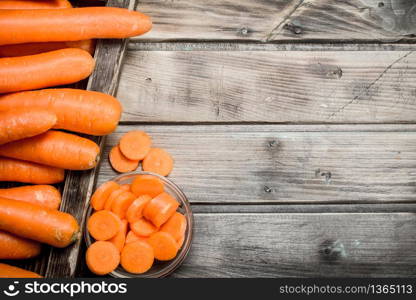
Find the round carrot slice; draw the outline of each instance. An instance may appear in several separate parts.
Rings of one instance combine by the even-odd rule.
[[[144,237],[147,237],[156,232],[157,232],[158,229],[153,224],[142,218],[130,224],[130,227],[131,229],[136,235]]]
[[[147,241],[148,238],[146,237],[137,236],[133,231],[129,231],[126,237],[125,244],[131,243],[137,241]]]
[[[136,274],[140,274],[145,272],[149,270],[152,266],[154,261],[154,253],[153,249],[150,245],[145,242],[139,240],[137,241],[126,244],[121,253],[121,264],[124,269],[128,272]]]
[[[126,220],[122,220],[121,223],[121,228],[117,234],[112,238],[109,241],[115,245],[119,251],[120,252],[121,252],[124,246],[126,238],[128,227],[128,223]]]
[[[101,240],[102,241],[110,239],[116,235],[119,231],[121,227],[121,221],[118,216],[111,212],[105,210],[101,210],[92,214],[88,221],[87,226],[88,231],[93,238],[97,240]]]
[[[142,218],[143,212],[144,207],[149,203],[152,198],[151,197],[147,195],[143,195],[133,201],[127,210],[126,215],[126,219],[127,219],[129,223],[133,223],[138,220]]]
[[[120,150],[125,157],[132,160],[142,160],[147,155],[150,150],[152,142],[151,138],[143,131],[130,131],[122,136],[119,143]]]
[[[185,235],[181,236],[183,237],[179,237],[181,238],[177,240],[178,248],[180,249],[183,245],[185,239]]]
[[[147,241],[153,249],[155,258],[161,261],[165,261],[173,259],[176,256],[179,249],[178,245],[175,239],[169,234],[165,232],[158,232],[151,235]]]
[[[136,197],[133,193],[126,191],[125,191],[119,195],[112,203],[111,206],[111,210],[121,218],[119,219],[124,219],[127,210],[131,204],[136,198]]]
[[[164,185],[162,181],[158,178],[154,176],[150,175],[138,175],[133,181],[131,185],[131,189],[134,194],[138,196],[147,195],[151,197],[155,197],[164,191]]]
[[[88,267],[90,271],[97,275],[104,275],[110,273],[116,269],[120,262],[120,254],[118,250],[115,245],[110,242],[104,241],[97,241],[88,248],[86,252],[86,262]]]
[[[146,206],[143,212],[144,217],[148,220],[152,222],[156,227],[159,227],[165,223],[175,212],[179,206],[179,203],[170,195],[165,192],[160,194],[156,197],[151,200]]]
[[[168,220],[160,229],[161,232],[166,232],[172,235],[173,236],[175,240],[179,240],[185,233],[187,225],[187,222],[185,216],[178,212],[175,212]]]
[[[142,163],[143,170],[146,171],[156,173],[163,176],[167,176],[172,171],[174,162],[170,154],[164,150],[159,148],[152,148],[149,152],[144,159]]]
[[[112,192],[119,188],[120,187],[116,182],[112,181],[108,181],[101,185],[94,193],[91,198],[90,202],[92,207],[96,210],[102,210],[104,207],[106,201]]]
[[[130,191],[130,184],[123,184],[119,186],[121,187],[120,188],[126,191]]]
[[[119,188],[119,189],[114,190],[110,195],[106,201],[103,209],[106,210],[111,211],[112,204],[117,197],[121,194],[125,192],[124,190]]]
[[[115,170],[121,173],[129,172],[133,171],[137,168],[139,164],[139,160],[131,160],[127,158],[122,154],[118,145],[112,148],[109,154],[109,159],[112,166]]]

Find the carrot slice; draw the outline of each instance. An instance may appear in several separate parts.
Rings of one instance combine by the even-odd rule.
[[[131,160],[127,158],[122,154],[118,145],[112,148],[109,154],[109,159],[112,166],[115,170],[121,173],[129,172],[133,171],[138,168],[139,162],[140,161]]]
[[[157,232],[158,228],[148,221],[142,218],[130,224],[131,229],[136,235],[144,237],[147,237],[156,232]]]
[[[111,212],[104,210],[93,213],[88,221],[87,226],[88,231],[94,239],[104,241],[113,238],[119,231],[121,227],[121,221],[118,216]]]
[[[111,206],[111,210],[121,218],[122,220],[125,216],[126,212],[128,208],[131,204],[136,198],[136,197],[133,193],[126,191],[125,191],[119,195],[112,203]]]
[[[185,233],[187,225],[187,222],[185,216],[178,212],[175,212],[168,220],[160,229],[161,232],[166,232],[170,234],[174,237],[175,240],[179,240]]]
[[[147,195],[143,195],[133,201],[127,210],[126,214],[126,218],[129,223],[133,223],[138,220],[142,218],[142,215],[144,207],[149,203],[152,198],[151,197]]]
[[[23,269],[13,266],[2,263],[0,263],[0,278],[42,278],[42,276],[36,273]]]
[[[120,188],[126,191],[130,191],[130,184],[123,184],[119,186],[121,187]]]
[[[156,259],[163,261],[171,260],[176,256],[179,249],[178,245],[175,239],[169,234],[165,232],[158,232],[151,235],[147,241],[152,247],[154,251],[154,255]]]
[[[154,261],[154,252],[151,246],[145,242],[141,241],[137,241],[130,243],[126,244],[121,253],[121,264],[124,269],[128,272],[136,274],[140,274],[145,272],[149,270],[152,266]]]
[[[151,148],[152,141],[150,137],[146,133],[142,131],[130,131],[122,136],[119,143],[120,150],[124,156],[131,160],[140,160],[144,159],[146,155],[147,155]]]
[[[179,249],[182,248],[185,238],[185,235],[182,235],[177,241],[178,247]]]
[[[126,236],[125,243],[126,244],[140,240],[140,236],[139,238],[134,232],[130,230],[127,234]]]
[[[174,162],[172,157],[169,153],[162,149],[158,148],[152,148],[143,160],[142,165],[144,171],[156,173],[163,176],[167,176],[172,171]]]
[[[124,192],[125,192],[124,190],[119,188],[119,189],[114,190],[110,195],[106,201],[104,205],[104,210],[112,211],[111,210],[111,208],[114,201],[118,196]]]
[[[150,175],[138,175],[134,180],[131,185],[131,189],[133,193],[137,196],[148,195],[153,198],[160,194],[164,191],[164,185],[162,181],[158,178],[154,176]]]
[[[117,248],[113,243],[106,241],[97,241],[88,248],[86,252],[86,262],[88,267],[90,271],[97,275],[104,275],[110,273],[116,269],[120,262],[120,254]]]
[[[94,193],[91,198],[91,206],[96,210],[102,210],[104,207],[105,203],[113,191],[114,191],[119,188],[120,188],[120,185],[113,181],[108,181],[101,185]]]
[[[128,228],[128,223],[126,220],[122,220],[121,223],[121,227],[118,233],[112,238],[109,241],[115,245],[119,251],[120,252],[121,252],[124,246],[126,238],[126,236]]]
[[[157,227],[159,227],[165,223],[175,212],[179,206],[179,203],[170,195],[164,192],[154,198],[148,203],[143,212],[144,217],[149,220]]]

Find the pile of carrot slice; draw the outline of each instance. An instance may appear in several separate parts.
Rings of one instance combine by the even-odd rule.
[[[166,150],[159,148],[152,148],[152,139],[146,132],[136,130],[128,132],[122,136],[118,144],[112,148],[109,154],[109,159],[112,166],[115,170],[121,173],[136,171],[141,161],[143,171],[152,172],[164,176],[168,176],[173,168],[174,162],[172,157]]]
[[[104,275],[113,271],[120,265],[125,271],[135,274],[141,274],[147,272],[152,266],[155,260],[162,261],[169,261],[176,257],[184,242],[187,225],[186,217],[178,211],[179,203],[173,196],[166,192],[163,182],[155,176],[149,175],[137,175],[131,183],[121,185],[113,181],[109,181],[103,184],[96,190],[91,199],[91,205],[94,210],[87,223],[88,232],[95,242],[91,244],[86,253],[86,260],[88,268],[97,275]]]

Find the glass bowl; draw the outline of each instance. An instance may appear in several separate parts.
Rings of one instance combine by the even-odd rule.
[[[170,274],[181,265],[190,250],[193,234],[193,216],[188,199],[179,187],[170,180],[157,174],[149,172],[133,172],[129,173],[125,173],[109,180],[115,181],[120,184],[130,184],[137,175],[149,175],[157,177],[164,183],[165,191],[176,199],[180,204],[180,205],[177,211],[181,213],[186,217],[187,223],[187,228],[185,234],[185,239],[183,244],[176,257],[169,261],[155,261],[151,269],[145,273],[141,274],[133,274],[126,271],[120,266],[108,275],[117,278],[159,278],[164,277]],[[88,248],[94,241],[86,229],[84,229],[84,237]],[[89,206],[86,217],[88,218],[93,212],[93,208]]]

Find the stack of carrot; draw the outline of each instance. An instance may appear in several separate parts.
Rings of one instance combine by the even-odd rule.
[[[0,5],[0,181],[14,181],[36,185],[0,190],[0,259],[22,259],[37,256],[41,250],[39,242],[58,247],[66,247],[79,237],[79,226],[74,217],[58,210],[62,198],[58,190],[50,185],[64,180],[64,170],[88,170],[96,166],[100,150],[98,145],[89,139],[61,130],[98,136],[106,135],[114,131],[119,121],[122,110],[119,101],[112,96],[97,92],[65,88],[45,89],[74,83],[86,78],[94,71],[95,61],[91,55],[94,50],[94,38],[125,38],[142,34],[150,30],[152,24],[149,17],[141,13],[120,8],[100,7],[73,8],[69,0],[1,0]],[[37,276],[32,273],[0,263],[0,277]]]
[[[175,198],[165,191],[164,184],[158,177],[151,175],[137,175],[131,184],[120,185],[113,181],[106,182],[96,190],[91,199],[91,205],[95,211],[88,220],[87,227],[90,235],[96,240],[88,249],[86,255],[87,265],[92,272],[98,275],[108,274],[116,269],[120,264],[128,273],[139,274],[146,272],[152,267],[154,260],[167,261],[175,258],[184,241],[187,224],[186,217],[178,211],[179,203]]]

